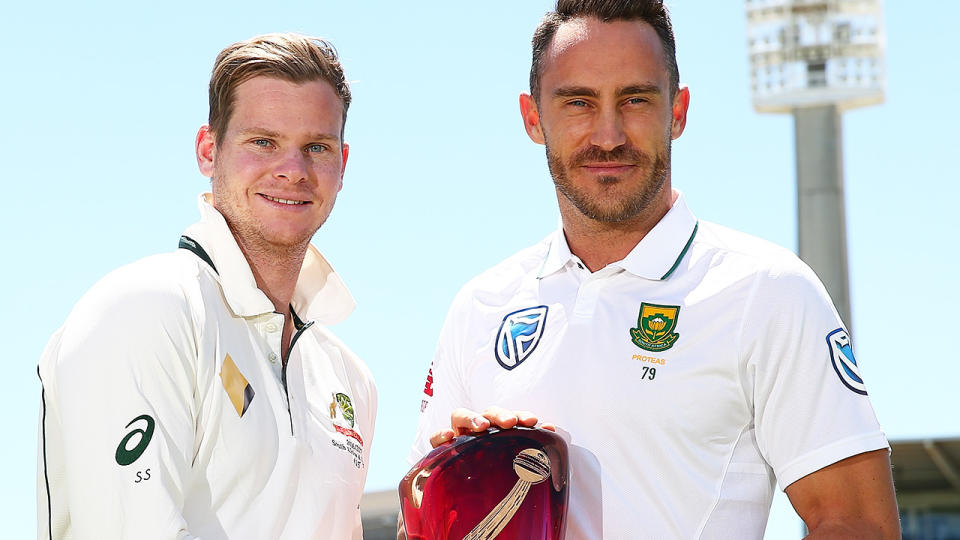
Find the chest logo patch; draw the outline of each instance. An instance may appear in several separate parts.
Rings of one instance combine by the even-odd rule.
[[[833,368],[845,386],[854,392],[863,395],[867,395],[866,387],[853,353],[850,339],[847,333],[841,327],[828,334],[826,338]]]
[[[629,329],[633,343],[642,349],[654,352],[660,352],[670,349],[679,338],[679,334],[674,332],[677,324],[680,307],[654,304],[642,303],[638,317],[638,327]]]
[[[507,370],[511,370],[519,365],[533,353],[540,341],[544,331],[548,310],[547,306],[542,305],[515,311],[505,316],[498,332],[494,349],[496,358],[499,364]]]
[[[341,393],[335,393],[330,408],[331,419],[337,419],[338,408],[341,418],[352,428],[355,424],[355,415],[351,400],[348,395]]]
[[[239,416],[242,417],[248,409],[255,395],[254,389],[240,371],[228,353],[223,362],[220,374],[221,380],[230,401]]]
[[[337,432],[354,439],[362,445],[363,440],[359,433],[354,430],[356,420],[355,415],[355,411],[351,399],[346,393],[333,393],[333,399],[329,406],[330,417]]]

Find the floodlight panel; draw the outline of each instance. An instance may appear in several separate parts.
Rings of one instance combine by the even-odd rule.
[[[884,40],[881,0],[746,0],[747,28],[753,105],[760,112],[788,112],[794,108],[834,104],[843,109],[883,102],[885,75],[883,62]]]

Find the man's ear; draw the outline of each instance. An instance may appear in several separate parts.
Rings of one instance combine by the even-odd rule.
[[[215,136],[208,125],[204,125],[199,128],[195,142],[195,149],[198,167],[201,173],[208,178],[212,178],[214,171],[214,163],[216,148],[216,141]]]
[[[522,93],[519,98],[520,109],[525,129],[531,140],[538,144],[545,144],[545,139],[540,120],[540,116],[536,102],[530,94]]]
[[[342,157],[340,176],[340,180],[339,182],[338,193],[342,188],[343,184],[343,180],[345,169],[347,162],[349,154],[349,144],[345,143],[341,143],[342,151],[341,149]]]
[[[687,118],[687,114],[689,106],[690,98],[689,88],[685,85],[681,85],[674,98],[672,109],[672,124],[671,133],[672,139],[677,139],[683,133]]]

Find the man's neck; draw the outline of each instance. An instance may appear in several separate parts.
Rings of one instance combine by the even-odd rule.
[[[274,306],[275,311],[286,316],[290,315],[290,304],[305,256],[308,244],[291,248],[278,248],[274,246],[264,246],[257,243],[248,242],[235,234],[236,241],[249,264],[259,289],[265,294]]]
[[[286,366],[294,328],[290,304],[305,256],[308,244],[294,248],[277,249],[272,246],[253,245],[242,240],[239,236],[235,235],[238,244],[250,266],[258,287],[268,298],[274,306],[276,312],[284,315],[284,324],[281,336],[281,357],[283,365]]]
[[[671,190],[665,198],[653,204],[634,218],[616,223],[599,222],[583,215],[561,195],[560,200],[560,209],[565,237],[571,252],[581,260],[591,272],[595,272],[610,264],[624,259],[649,232],[654,228],[670,209],[679,195]]]

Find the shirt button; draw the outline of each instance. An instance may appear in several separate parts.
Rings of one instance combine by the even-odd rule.
[[[276,364],[277,362],[277,356],[275,353],[271,352],[270,354],[269,352],[268,358],[271,363]]]
[[[277,331],[278,330],[278,326],[274,323],[270,322],[265,327],[266,331],[272,333]]]

